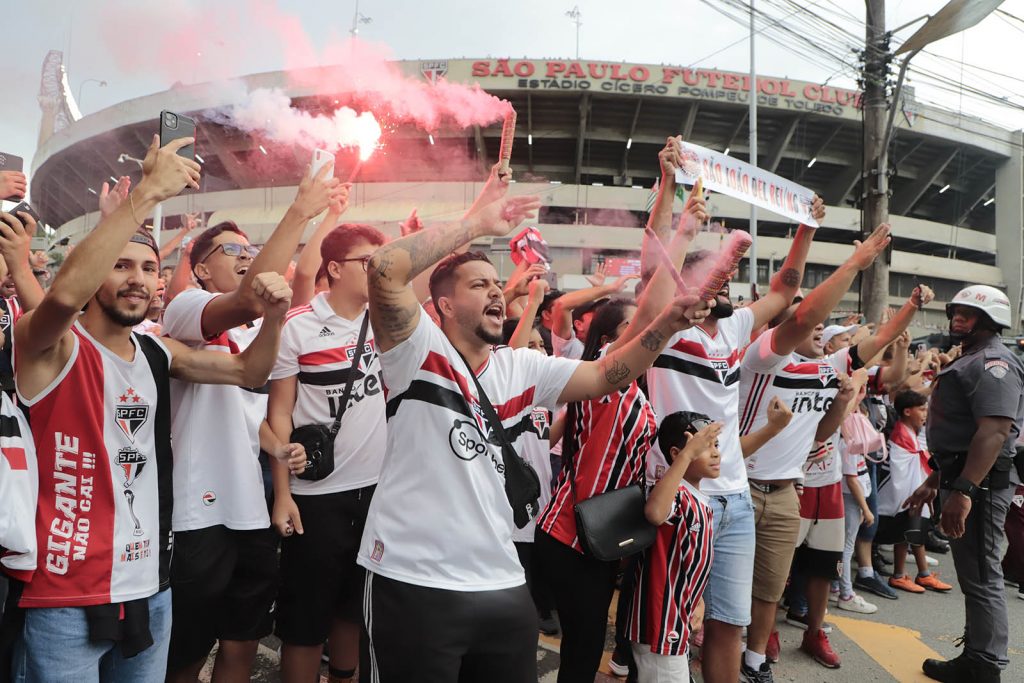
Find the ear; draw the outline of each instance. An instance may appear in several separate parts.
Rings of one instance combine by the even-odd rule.
[[[330,278],[336,280],[341,278],[340,268],[341,270],[341,264],[335,261],[328,261],[326,271]]]
[[[193,273],[197,279],[204,281],[210,279],[210,271],[205,263],[198,263],[193,269]]]
[[[434,308],[441,314],[442,318],[446,319],[454,317],[454,308],[449,297],[444,296],[434,300]]]

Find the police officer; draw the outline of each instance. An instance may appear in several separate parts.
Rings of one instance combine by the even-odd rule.
[[[966,606],[965,652],[950,661],[927,659],[922,666],[926,675],[937,681],[985,683],[998,680],[1008,661],[1008,617],[999,552],[1002,530],[1012,496],[1011,470],[1024,410],[1024,364],[1001,343],[1000,330],[1010,326],[1010,310],[1007,296],[993,287],[974,285],[961,290],[946,308],[952,338],[962,344],[963,354],[939,372],[929,406],[927,441],[932,446],[935,471],[907,502],[915,512],[932,501],[941,488],[941,530],[952,539],[951,549]]]

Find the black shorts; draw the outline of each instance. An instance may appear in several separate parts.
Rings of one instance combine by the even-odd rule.
[[[930,528],[930,521],[919,516],[912,516],[906,509],[894,516],[879,516],[878,527],[874,540],[875,544],[898,544],[907,543],[910,538],[922,537],[921,531]]]
[[[272,633],[274,604],[278,582],[277,535],[272,529],[234,530],[218,525],[202,529],[175,533],[170,575],[172,590],[172,623],[168,667],[172,672],[204,659],[218,639],[237,641],[258,640]]]
[[[356,562],[374,486],[359,489],[322,495],[292,495],[298,508],[304,533],[283,538],[281,545],[281,584],[278,597],[276,633],[285,644],[302,646],[321,645],[327,638],[332,621],[336,619],[357,624],[361,622],[363,591],[365,572]]]
[[[795,570],[804,576],[817,577],[832,580],[837,580],[841,578],[843,565],[843,552],[815,549],[804,544],[797,548],[794,555],[793,565]]]
[[[367,679],[379,683],[477,683],[534,683],[538,680],[537,661],[538,618],[525,584],[514,588],[488,591],[456,591],[425,587],[392,580],[380,575],[368,573],[366,583],[365,619],[370,642],[371,672]]]

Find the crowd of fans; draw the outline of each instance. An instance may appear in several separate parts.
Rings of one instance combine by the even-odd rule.
[[[876,322],[834,314],[855,279],[890,245],[889,225],[879,225],[817,288],[799,289],[814,230],[802,225],[768,291],[753,301],[733,301],[728,283],[705,301],[696,294],[714,254],[690,247],[709,219],[704,198],[692,193],[680,214],[672,213],[681,139],[671,137],[659,157],[662,176],[648,226],[668,251],[665,260],[646,235],[639,276],[592,276],[589,289],[552,291],[543,260],[523,259],[506,282],[472,242],[509,235],[541,206],[538,197],[508,195],[509,175],[496,165],[472,207],[453,223],[424,226],[413,213],[393,240],[375,226],[342,222],[351,186],[335,178],[330,164],[302,181],[294,201],[266,243],[256,248],[234,222],[202,228],[196,215],[161,248],[143,222],[157,204],[199,183],[201,164],[178,153],[191,139],[150,146],[137,186],[123,178],[100,194],[101,222],[67,254],[52,279],[45,255],[30,252],[36,221],[26,212],[0,214],[3,415],[0,421],[0,542],[8,585],[0,626],[0,681],[196,681],[215,646],[214,681],[249,681],[261,638],[278,636],[283,681],[316,681],[325,658],[328,681],[536,681],[537,632],[560,636],[559,683],[592,682],[602,661],[610,605],[617,595],[613,673],[640,681],[686,681],[697,660],[705,682],[767,682],[779,657],[808,656],[829,669],[842,663],[828,636],[827,608],[872,615],[889,601],[951,591],[929,555],[953,552],[968,611],[963,655],[924,667],[937,680],[997,680],[1008,659],[1004,580],[1024,586],[1024,457],[997,483],[1001,460],[975,477],[1009,542],[1000,566],[989,563],[1003,540],[970,530],[971,491],[938,479],[949,467],[929,451],[974,452],[945,441],[950,424],[984,433],[1002,459],[1020,436],[1024,365],[997,342],[1009,319],[997,289],[969,286],[946,308],[957,346],[913,346],[907,328],[934,296],[926,284]],[[957,374],[972,414],[931,395]],[[804,630],[799,654],[779,651],[780,603],[785,623]],[[25,196],[24,175],[4,171],[4,196]],[[965,537],[982,558],[969,568],[954,552]],[[965,382],[971,357],[984,364],[980,374]],[[302,235],[317,216],[324,216],[304,245]]]

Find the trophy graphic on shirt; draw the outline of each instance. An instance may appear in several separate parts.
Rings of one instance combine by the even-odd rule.
[[[129,513],[133,521],[135,527],[133,531],[133,536],[140,536],[144,533],[141,527],[140,521],[134,512],[133,506],[135,497],[134,492],[129,489],[125,489],[124,494],[128,503]]]
[[[134,511],[135,494],[130,488],[140,475],[147,461],[146,456],[137,450],[130,448],[123,448],[118,451],[117,462],[121,468],[124,478],[124,494],[128,505],[129,513],[135,527],[133,531],[133,536],[140,536],[144,534],[140,521]]]

